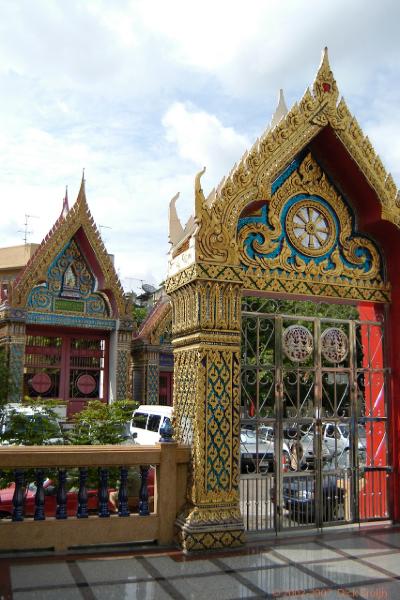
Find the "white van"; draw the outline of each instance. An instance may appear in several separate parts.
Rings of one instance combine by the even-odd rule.
[[[130,432],[136,443],[143,445],[151,445],[159,442],[160,438],[160,430],[167,422],[171,423],[172,413],[172,406],[152,405],[142,405],[134,411],[130,426]]]

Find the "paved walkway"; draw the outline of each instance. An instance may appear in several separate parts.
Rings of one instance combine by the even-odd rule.
[[[271,539],[253,542],[240,551],[218,552],[206,555],[186,556],[177,550],[166,551],[154,547],[144,549],[93,554],[2,557],[0,565],[0,600],[15,600],[126,600],[130,599],[151,600],[217,600],[257,598],[288,599],[299,598],[324,600],[354,598],[369,600],[400,599],[400,527],[366,526],[358,530],[328,530],[321,534],[293,536],[289,539]]]

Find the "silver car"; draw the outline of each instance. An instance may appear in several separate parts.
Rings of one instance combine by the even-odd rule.
[[[258,472],[265,473],[274,471],[275,451],[275,439],[273,427],[267,426],[260,426],[257,430],[251,427],[243,427],[240,434],[241,470],[242,473],[251,473]],[[282,460],[284,468],[288,468],[290,463],[290,454],[288,445],[285,441],[282,448]]]

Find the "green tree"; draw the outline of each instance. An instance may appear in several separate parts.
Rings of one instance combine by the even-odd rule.
[[[147,316],[148,312],[148,308],[141,306],[135,305],[135,303],[132,307],[132,314],[136,327],[137,327],[144,321]]]
[[[133,411],[137,408],[138,403],[126,400],[122,401],[117,401],[110,404],[106,404],[98,400],[94,400],[89,402],[83,410],[75,415],[74,425],[69,435],[69,439],[72,444],[92,445],[99,444],[121,444],[126,440],[127,434],[127,425],[131,418]]]
[[[62,444],[64,440],[55,409],[57,403],[53,401],[43,401],[40,397],[36,400],[31,400],[18,406],[4,407],[3,414],[3,426],[0,435],[0,439],[1,443],[30,446],[33,445],[45,445],[51,443],[57,443]]]

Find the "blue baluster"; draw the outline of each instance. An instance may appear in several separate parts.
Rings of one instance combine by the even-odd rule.
[[[147,516],[151,513],[149,511],[148,494],[148,490],[147,481],[148,477],[149,465],[144,466],[140,466],[140,470],[141,484],[139,495],[139,516]]]
[[[161,436],[159,441],[164,443],[169,442],[174,442],[173,435],[174,437],[174,430],[172,426],[171,420],[169,418],[165,418],[161,428],[160,427],[160,432]]]
[[[87,509],[88,495],[86,485],[88,474],[88,468],[84,467],[79,469],[79,484],[78,501],[77,518],[88,518],[88,507]]]
[[[108,505],[108,495],[109,497],[108,488],[108,480],[109,474],[107,468],[99,468],[99,477],[98,500],[98,513],[99,517],[105,518],[110,516],[110,513]]]
[[[118,496],[118,512],[119,516],[124,517],[130,515],[128,504],[128,487],[127,483],[128,475],[128,468],[124,467],[120,467],[120,484]]]
[[[64,469],[59,469],[58,472],[57,502],[56,515],[56,519],[66,519],[68,515],[67,514],[67,498],[66,485],[67,471]]]
[[[24,507],[25,493],[24,474],[24,470],[14,470],[15,484],[15,488],[12,502],[14,507],[12,517],[12,521],[23,521],[24,517]]]
[[[34,520],[36,521],[41,520],[45,520],[45,494],[43,486],[44,478],[44,471],[40,469],[36,471],[36,478],[35,482],[36,484],[35,503],[35,507]]]

